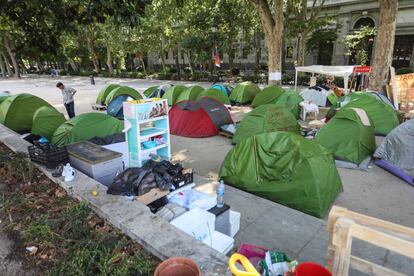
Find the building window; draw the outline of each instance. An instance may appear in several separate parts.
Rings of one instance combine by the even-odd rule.
[[[293,58],[293,47],[291,46],[287,46],[286,49],[286,58]]]
[[[414,44],[414,35],[403,35],[401,36],[397,36],[396,35],[395,40],[392,65],[397,69],[403,67],[409,67],[410,61],[412,57],[412,55]]]
[[[169,58],[169,52],[167,51],[165,51],[165,59],[168,60]]]
[[[354,25],[354,29],[359,29],[364,26],[371,27],[371,28],[375,27],[375,23],[373,19],[369,17],[365,17],[358,19]]]

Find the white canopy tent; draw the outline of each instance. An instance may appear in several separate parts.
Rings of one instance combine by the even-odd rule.
[[[344,80],[344,91],[346,95],[348,92],[348,82],[349,76],[354,73],[353,72],[355,66],[330,66],[316,65],[312,65],[310,66],[296,67],[295,70],[295,91],[297,87],[297,84],[298,72],[305,72],[314,74],[318,74],[329,75],[337,77],[342,77]]]

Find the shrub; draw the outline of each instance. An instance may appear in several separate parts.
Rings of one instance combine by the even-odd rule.
[[[400,68],[396,71],[396,75],[400,75],[413,73],[414,72],[413,69],[412,69],[408,67],[402,67],[404,68]]]
[[[136,74],[136,78],[140,79],[144,79],[145,78],[145,74],[142,72],[137,72]]]

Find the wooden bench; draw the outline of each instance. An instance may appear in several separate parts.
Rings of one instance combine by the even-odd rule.
[[[414,229],[392,223],[350,211],[345,208],[334,206],[329,214],[328,223],[329,242],[328,247],[328,258],[327,256],[328,269],[336,276],[344,276],[348,275],[350,267],[362,272],[372,275],[405,275],[401,273],[352,255],[351,256],[352,239],[356,238],[361,240],[397,253],[410,258],[414,259]]]

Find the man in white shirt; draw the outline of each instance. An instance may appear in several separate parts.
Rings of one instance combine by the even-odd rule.
[[[56,86],[57,87],[62,90],[63,102],[68,114],[69,118],[71,118],[75,117],[75,112],[73,95],[74,96],[76,92],[76,90],[71,87],[67,87],[62,84],[64,83],[58,82]]]

